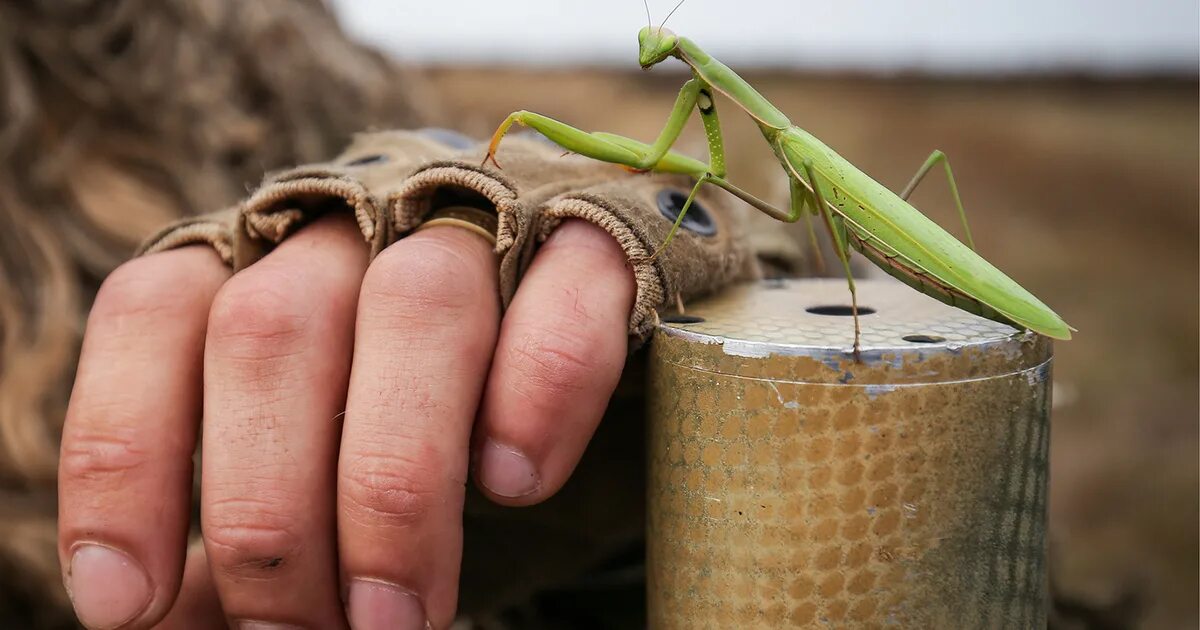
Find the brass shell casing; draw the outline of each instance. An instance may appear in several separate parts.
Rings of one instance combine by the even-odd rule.
[[[862,317],[862,363],[854,361],[852,318],[807,311],[838,313],[850,301],[844,280],[794,280],[741,285],[687,309],[700,322],[664,324],[656,333],[651,347],[648,525],[648,588],[650,626],[656,628],[840,627],[844,628],[1044,628],[1046,623],[1045,531],[1052,343],[1046,338],[949,308],[894,281],[858,281],[859,304],[875,312]]]

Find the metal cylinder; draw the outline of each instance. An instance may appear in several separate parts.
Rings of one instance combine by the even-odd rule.
[[[739,286],[688,308],[687,316],[662,325],[652,341],[649,436],[648,587],[650,626],[656,628],[836,627],[841,628],[1040,628],[1046,625],[1045,529],[1052,345],[1048,339],[948,307],[893,281],[858,281],[862,328],[861,363],[851,353],[854,332],[844,280],[767,281]]]

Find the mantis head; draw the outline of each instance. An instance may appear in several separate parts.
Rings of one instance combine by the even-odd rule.
[[[643,69],[647,69],[664,60],[675,52],[678,38],[673,32],[666,28],[648,26],[640,30],[638,35],[639,43],[639,63]]]

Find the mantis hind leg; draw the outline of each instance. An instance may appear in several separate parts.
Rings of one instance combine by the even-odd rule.
[[[965,212],[948,158],[941,150],[934,150],[903,190],[899,195],[902,199],[906,200],[933,167],[939,163],[943,164],[949,187],[963,227],[968,246],[975,251],[975,247]]]
[[[816,201],[810,198],[810,194],[797,179],[789,174],[790,199],[791,215],[796,216],[803,215],[805,219],[808,237],[816,272],[822,275],[826,268],[824,259],[812,220],[813,215],[818,213]]]
[[[834,241],[834,249],[843,265],[851,297],[851,309],[854,326],[854,334],[853,351],[856,362],[861,362],[861,328],[858,308],[856,287],[849,261],[849,242],[844,223],[840,217],[835,216],[823,197],[815,169],[810,160],[805,160],[803,168],[811,185],[812,201],[821,213]]]

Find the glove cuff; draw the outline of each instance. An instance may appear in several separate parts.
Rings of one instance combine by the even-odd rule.
[[[177,223],[149,239],[139,252],[145,254],[195,243],[207,243],[237,271],[253,263],[309,221],[327,212],[352,212],[373,257],[398,238],[412,232],[446,208],[461,208],[475,219],[486,219],[494,213],[495,249],[499,257],[499,288],[503,306],[508,306],[539,244],[565,219],[578,219],[594,224],[611,235],[624,251],[638,288],[629,321],[629,332],[635,345],[646,339],[659,322],[659,313],[739,279],[757,278],[760,272],[742,229],[748,208],[712,185],[701,189],[670,246],[651,259],[665,239],[695,180],[680,175],[632,174],[618,167],[577,156],[564,156],[560,149],[528,138],[515,137],[505,143],[501,156],[504,170],[479,165],[485,150],[480,146],[459,152],[412,133],[392,132],[360,138],[343,156],[329,163],[299,167],[268,176],[261,187],[239,206]],[[472,220],[469,229],[486,230],[489,220]]]

